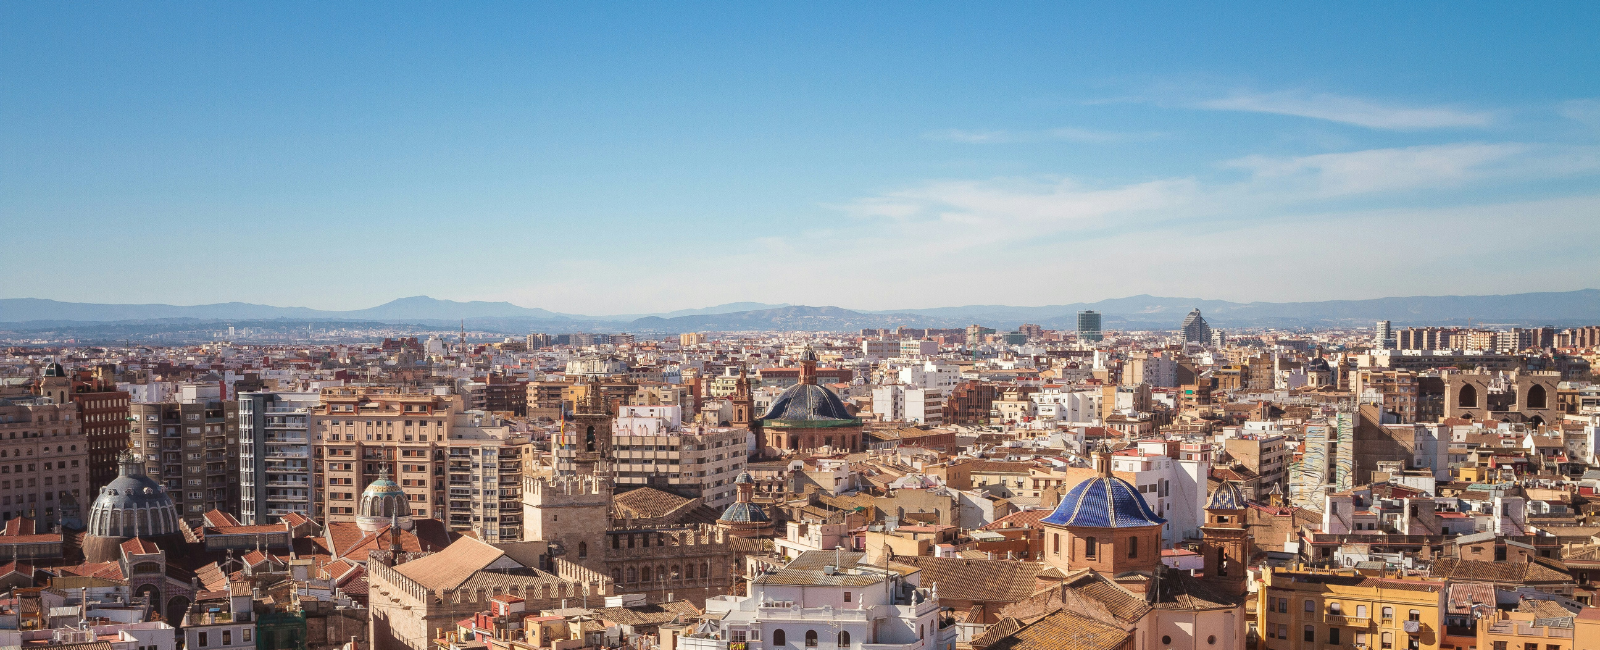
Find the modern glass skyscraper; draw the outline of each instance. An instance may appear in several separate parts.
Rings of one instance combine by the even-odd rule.
[[[1202,316],[1200,311],[1197,307],[1183,320],[1182,329],[1185,341],[1206,344],[1211,343],[1211,330],[1207,322]]]
[[[1080,341],[1092,341],[1097,342],[1103,340],[1102,325],[1102,315],[1096,311],[1086,310],[1077,313],[1077,336]]]

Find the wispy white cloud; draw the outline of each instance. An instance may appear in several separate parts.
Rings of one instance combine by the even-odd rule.
[[[1196,106],[1207,109],[1267,113],[1319,119],[1377,129],[1396,130],[1416,130],[1446,128],[1477,128],[1490,126],[1496,119],[1494,112],[1466,110],[1448,107],[1423,107],[1390,105],[1363,99],[1333,94],[1282,91],[1269,93],[1239,92],[1221,98],[1199,101]]]
[[[1600,129],[1600,98],[1590,98],[1586,99],[1578,99],[1566,101],[1559,105],[1558,112],[1565,117],[1582,123],[1588,126]]]
[[[950,129],[927,132],[922,136],[927,139],[976,144],[1023,143],[1050,141],[1067,141],[1085,143],[1106,143],[1153,140],[1161,136],[1157,133],[1133,133],[1105,131],[1068,127],[1039,130],[974,130]]]

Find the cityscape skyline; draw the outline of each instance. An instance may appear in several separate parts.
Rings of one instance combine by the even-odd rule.
[[[1563,19],[1532,20],[1513,10],[1415,5],[1374,9],[1357,20],[1311,8],[1021,7],[998,11],[882,5],[864,8],[691,8],[635,12],[487,5],[462,10],[311,7],[292,16],[249,6],[97,10],[13,4],[2,9],[7,38],[0,40],[0,213],[18,250],[46,250],[86,229],[102,235],[74,244],[83,259],[130,259],[135,270],[105,284],[92,264],[59,269],[19,254],[0,262],[12,282],[2,295],[88,302],[258,302],[328,308],[363,300],[377,286],[407,285],[406,293],[535,305],[570,313],[646,313],[747,299],[879,309],[942,303],[952,290],[1011,305],[1085,301],[1113,295],[1174,295],[1193,285],[1220,299],[1272,301],[1580,289],[1600,285],[1600,224],[1600,84],[1591,5],[1549,8]],[[1454,263],[1494,232],[1496,265]],[[1030,283],[1004,282],[1020,259],[1033,271]],[[1219,265],[1214,253],[1244,244],[1249,254]]]

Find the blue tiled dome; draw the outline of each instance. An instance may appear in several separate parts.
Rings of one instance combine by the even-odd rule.
[[[1224,481],[1210,496],[1204,509],[1241,510],[1247,508],[1247,499],[1237,485],[1230,481]]]
[[[1161,525],[1166,521],[1155,514],[1136,488],[1124,480],[1111,476],[1097,476],[1079,484],[1067,493],[1051,515],[1043,519],[1043,523],[1056,525],[1107,528],[1141,527]]]
[[[742,502],[735,502],[728,507],[719,518],[719,521],[746,523],[761,523],[769,520],[763,511],[758,507],[750,503]]]

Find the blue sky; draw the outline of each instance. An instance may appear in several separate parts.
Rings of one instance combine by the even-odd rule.
[[[516,4],[172,4],[0,3],[0,220],[9,226],[0,297],[191,304],[232,300],[337,309],[364,307],[407,295],[508,301],[570,313],[639,313],[745,300],[882,309],[981,303],[1049,304],[1147,293],[1249,301],[1569,290],[1600,284],[1600,5],[1341,4],[1335,8],[1262,3],[1188,8],[1120,3],[966,6],[925,3]]]

